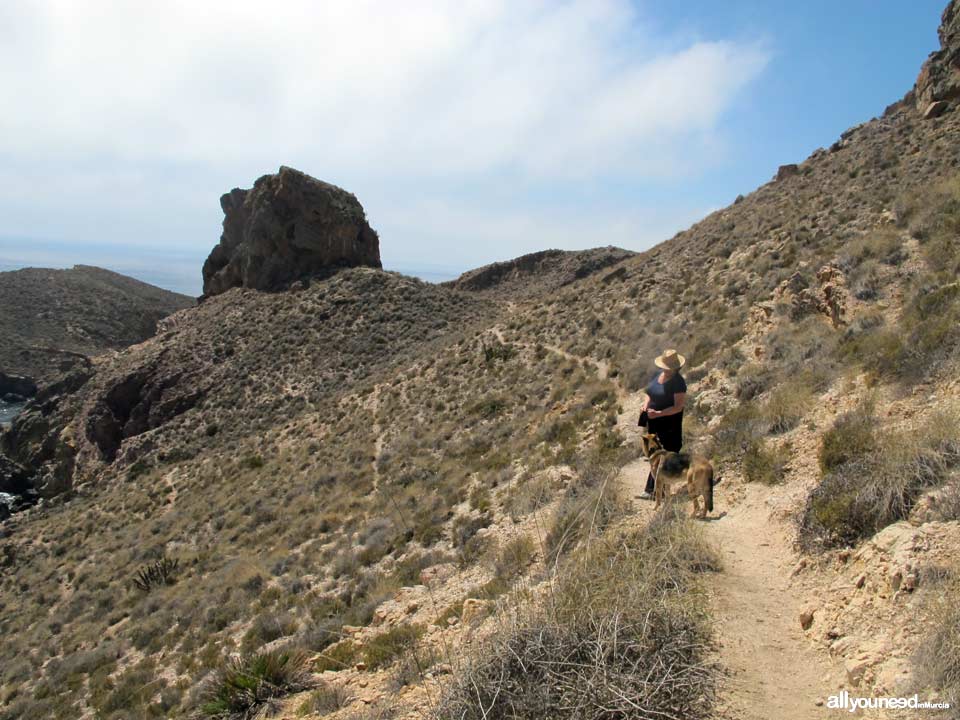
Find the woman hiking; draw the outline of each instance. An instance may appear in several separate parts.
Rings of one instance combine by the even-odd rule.
[[[653,361],[659,369],[652,377],[645,390],[647,396],[641,408],[639,425],[647,427],[649,432],[656,435],[662,447],[668,451],[679,452],[682,446],[682,421],[687,389],[685,381],[679,371],[685,363],[685,358],[672,349],[667,349]],[[647,479],[645,490],[641,497],[645,499],[652,499],[654,490],[654,478],[651,472]]]

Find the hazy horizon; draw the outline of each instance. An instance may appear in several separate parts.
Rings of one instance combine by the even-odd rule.
[[[220,235],[219,195],[286,164],[355,193],[380,237],[384,266],[450,274],[547,248],[574,249],[611,245],[641,252],[769,180],[781,163],[799,162],[852,126],[878,115],[910,88],[925,57],[938,46],[936,31],[943,1],[779,4],[748,0],[732,3],[592,0],[399,4],[283,3],[264,15],[260,4],[238,0],[197,6],[182,0],[132,10],[123,0],[70,3],[0,3],[0,102],[16,111],[0,114],[0,261],[9,265],[97,263],[191,293],[199,288],[201,263]]]
[[[183,253],[165,254],[105,245],[87,247],[32,241],[28,245],[23,241],[16,241],[23,249],[19,253],[0,237],[0,272],[13,271],[26,268],[66,269],[78,265],[90,265],[117,272],[164,289],[192,296],[199,296],[202,292],[202,280],[201,269],[208,252],[191,254]],[[462,268],[426,263],[420,265],[399,263],[384,263],[384,269],[416,277],[427,282],[437,283],[454,279],[464,272],[474,268]]]

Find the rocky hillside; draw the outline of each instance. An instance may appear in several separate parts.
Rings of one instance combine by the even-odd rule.
[[[509,261],[494,263],[465,273],[455,280],[443,284],[455,289],[494,294],[502,298],[528,298],[553,291],[599,272],[608,270],[635,253],[612,247],[605,247],[581,251],[546,250],[522,256]],[[617,277],[617,270],[605,274],[608,282]]]
[[[956,73],[956,1],[944,13],[943,42],[906,98],[798,164],[781,167],[771,182],[646,253],[544,253],[472,272],[452,285],[432,286],[373,267],[328,268],[267,293],[241,282],[162,322],[156,337],[85,367],[42,392],[1,441],[17,473],[44,497],[2,524],[0,601],[7,662],[0,669],[0,718],[248,717],[267,709],[306,718],[674,717],[816,717],[822,693],[842,687],[857,695],[917,693],[957,702],[956,549],[960,548],[960,385],[960,120],[950,88]],[[647,474],[636,447],[638,391],[649,378],[652,358],[668,345],[688,356],[687,444],[712,458],[722,477],[711,522],[696,524],[628,502]],[[264,248],[311,216],[314,200],[300,193],[296,206],[261,206]],[[784,667],[798,667],[795,677],[766,683]],[[670,260],[670,283],[658,275]]]
[[[0,308],[0,373],[29,377],[41,386],[69,369],[86,364],[87,358],[141,342],[153,334],[160,319],[194,304],[194,300],[100,268],[85,266],[76,266],[67,270],[31,268],[0,273]]]

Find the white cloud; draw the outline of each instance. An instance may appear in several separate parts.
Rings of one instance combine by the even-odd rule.
[[[91,231],[104,217],[140,217],[157,232],[191,232],[189,222],[165,220],[160,211],[197,219],[196,233],[209,241],[218,193],[286,163],[347,186],[362,199],[390,187],[396,203],[418,204],[427,190],[441,206],[448,186],[469,186],[482,195],[556,192],[559,203],[571,184],[647,180],[696,173],[723,153],[717,126],[739,91],[763,70],[768,58],[763,46],[719,40],[681,43],[651,33],[628,0],[525,1],[517,0],[359,1],[167,0],[156,4],[119,0],[13,0],[0,5],[0,190],[8,233]]]

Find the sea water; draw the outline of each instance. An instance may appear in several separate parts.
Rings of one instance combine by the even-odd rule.
[[[5,427],[10,424],[25,405],[22,403],[11,403],[0,399],[0,426]]]

